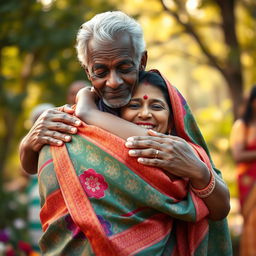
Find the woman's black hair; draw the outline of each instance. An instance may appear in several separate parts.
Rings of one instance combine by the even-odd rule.
[[[248,125],[252,119],[253,115],[253,110],[254,112],[252,105],[253,102],[256,98],[256,85],[254,85],[251,90],[250,93],[249,97],[246,103],[245,110],[242,116],[243,121]]]
[[[169,94],[167,86],[164,80],[159,74],[155,72],[145,71],[140,71],[139,76],[139,83],[146,82],[160,89],[162,92],[166,101],[168,104],[170,111],[171,112],[172,112],[172,108],[171,106]]]

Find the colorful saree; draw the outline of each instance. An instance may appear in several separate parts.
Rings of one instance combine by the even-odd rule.
[[[94,126],[83,124],[77,135],[73,135],[72,142],[62,147],[53,147],[45,146],[40,153],[38,172],[42,207],[41,218],[44,234],[40,241],[42,255],[126,256],[130,255],[143,256],[200,256],[207,255],[211,256],[232,255],[230,239],[226,219],[214,222],[207,219],[208,210],[202,200],[189,190],[188,181],[184,179],[171,179],[160,169],[144,166],[138,163],[134,158],[130,157],[122,139]],[[167,82],[174,115],[174,120],[177,134],[189,142],[202,160],[220,175],[211,162],[206,146],[199,130],[186,102],[176,89]]]

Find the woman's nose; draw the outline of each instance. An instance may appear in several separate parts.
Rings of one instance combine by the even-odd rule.
[[[109,74],[109,75],[106,82],[106,86],[110,87],[114,89],[119,87],[123,82],[123,80],[121,76],[114,71],[111,71]]]
[[[140,117],[146,119],[144,118],[148,118],[152,117],[152,115],[149,109],[147,108],[149,107],[145,107],[140,111],[139,116]]]

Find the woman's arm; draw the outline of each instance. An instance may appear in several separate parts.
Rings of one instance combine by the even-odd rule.
[[[95,103],[95,93],[88,88],[83,88],[78,92],[76,102],[77,100],[77,104],[75,112],[76,116],[82,120],[87,124],[96,126],[116,135],[117,136],[126,140],[129,137],[135,135],[139,136],[147,134],[147,130],[138,126],[137,125],[109,113],[100,111],[97,107]]]

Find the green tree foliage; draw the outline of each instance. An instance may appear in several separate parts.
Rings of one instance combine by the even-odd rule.
[[[89,1],[91,0],[71,0],[45,1],[27,0],[25,1],[13,0],[1,1],[0,10],[0,21],[1,25],[0,32],[0,99],[1,103],[0,110],[0,172],[2,176],[4,170],[9,176],[15,172],[14,168],[17,167],[17,149],[19,141],[26,131],[24,128],[24,120],[29,118],[29,114],[31,110],[36,104],[44,102],[50,102],[56,105],[61,105],[65,104],[67,87],[73,80],[85,80],[86,76],[77,59],[75,49],[75,40],[77,32],[80,26],[85,20],[89,19],[97,13],[108,10],[112,8],[105,0]],[[8,158],[8,168],[5,166]],[[0,180],[4,180],[1,175]]]
[[[237,117],[239,113],[239,106],[242,102],[243,90],[244,86],[242,60],[243,54],[245,51],[252,50],[247,47],[243,49],[242,39],[239,40],[238,26],[236,26],[239,22],[246,18],[251,20],[254,24],[256,7],[255,2],[251,1],[238,1],[234,0],[228,1],[217,0],[191,1],[173,0],[174,6],[167,6],[167,2],[163,0],[160,1],[165,11],[180,25],[182,30],[193,38],[206,59],[209,65],[216,69],[223,77],[229,90],[233,105],[234,116]],[[213,26],[220,35],[222,37],[217,37],[220,41],[224,50],[223,54],[219,54],[214,48],[212,43],[213,37],[212,40],[207,40],[206,31],[207,27],[212,30]],[[191,12],[192,6],[197,1],[197,10],[207,13],[212,12],[212,19],[210,19],[205,15],[195,15]],[[256,33],[254,32],[250,40],[255,40]],[[252,31],[252,27],[248,26],[247,29]]]

